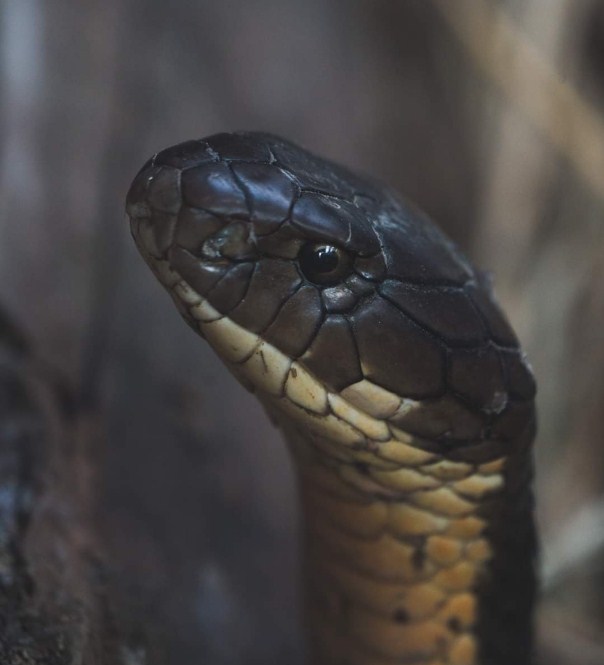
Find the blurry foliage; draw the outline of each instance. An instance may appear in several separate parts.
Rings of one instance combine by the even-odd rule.
[[[538,496],[545,576],[539,626],[544,663],[584,665],[604,662],[603,550],[604,420],[604,5],[597,0],[365,0],[229,0],[224,2],[140,0],[1,0],[0,5],[0,222],[0,300],[24,326],[42,363],[60,372],[75,388],[87,424],[79,431],[94,447],[94,473],[87,478],[98,556],[106,561],[110,620],[128,627],[121,649],[123,663],[300,663],[295,495],[286,450],[254,401],[226,375],[212,355],[182,323],[134,252],[121,206],[130,180],[149,155],[169,144],[223,130],[260,129],[282,134],[324,155],[388,181],[429,212],[481,267],[494,270],[497,290],[532,360],[539,382]]]

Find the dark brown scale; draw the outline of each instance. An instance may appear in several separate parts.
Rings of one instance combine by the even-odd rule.
[[[260,253],[272,256],[290,259],[295,259],[298,255],[301,247],[305,242],[300,233],[289,224],[289,222],[286,222],[281,225],[272,233],[256,238],[256,246]]]
[[[365,377],[391,391],[408,397],[421,398],[438,396],[444,392],[444,351],[436,340],[431,338],[415,324],[402,314],[399,309],[381,297],[377,296],[361,303],[351,316],[351,320]]]
[[[180,183],[181,171],[177,169],[169,167],[161,167],[154,175],[147,188],[147,200],[150,206],[158,211],[174,214],[178,213],[182,203],[182,196],[180,188]]]
[[[532,612],[536,598],[535,570],[536,536],[533,520],[534,501],[531,486],[533,467],[530,445],[534,435],[534,427],[529,426],[524,432],[522,438],[516,442],[518,453],[510,457],[506,466],[504,491],[491,499],[484,507],[484,512],[489,518],[489,524],[486,534],[492,545],[494,556],[489,565],[489,575],[483,581],[479,590],[480,610],[478,617],[477,633],[480,639],[480,653],[485,663],[496,665],[527,665],[532,662],[532,635],[533,627]]]
[[[447,378],[448,383],[452,390],[486,412],[500,413],[506,405],[508,397],[506,385],[498,352],[493,348],[488,346],[475,349],[455,349],[450,355]]]
[[[530,400],[534,398],[536,391],[536,386],[534,378],[527,363],[520,351],[513,350],[513,351],[502,350],[500,353],[504,366],[504,370],[507,380],[508,390],[512,398],[523,400]]]
[[[424,438],[435,439],[443,437],[459,441],[479,439],[484,426],[483,418],[474,413],[452,396],[448,395],[438,399],[423,401],[420,408],[415,408],[390,419],[393,424],[408,432]]]
[[[424,224],[420,223],[421,218],[413,217],[409,211],[405,214],[400,214],[396,224],[378,225],[376,229],[382,240],[382,244],[388,275],[406,281],[433,284],[449,283],[462,285],[472,276],[472,272],[460,255],[454,245],[449,241],[426,219]]]
[[[231,167],[248,196],[251,208],[251,218],[258,233],[264,233],[272,231],[289,216],[290,209],[297,193],[294,183],[282,172],[274,167],[265,164],[243,163],[239,164],[233,163]]]
[[[375,291],[376,286],[375,284],[364,279],[358,275],[353,273],[345,280],[345,284],[352,292],[358,296],[367,296]]]
[[[170,213],[154,211],[150,219],[152,225],[154,238],[158,249],[160,253],[165,254],[174,241],[174,236],[177,225],[177,220],[176,216]]]
[[[331,315],[326,317],[309,349],[302,357],[304,364],[332,389],[338,391],[351,384],[355,383],[363,378],[353,335],[346,318],[338,315]]]
[[[457,441],[452,445],[440,440],[440,445],[445,447],[446,455],[447,459],[473,464],[482,464],[509,454],[510,447],[509,442],[505,442],[498,440],[480,437],[479,439],[463,441]]]
[[[356,272],[363,277],[370,280],[381,280],[385,277],[387,272],[384,258],[381,252],[373,256],[365,257],[360,256],[355,260],[354,265]]]
[[[294,264],[290,261],[278,259],[261,259],[258,263],[255,271],[251,279],[249,288],[242,302],[230,314],[231,318],[241,326],[250,331],[260,333],[274,320],[287,298],[294,292],[302,281]]]
[[[512,441],[518,437],[523,431],[534,415],[534,407],[532,402],[513,402],[508,404],[505,410],[494,422],[490,430],[493,437]]]
[[[198,166],[203,163],[215,162],[216,158],[208,149],[205,141],[191,140],[177,145],[159,152],[154,159],[154,163],[159,166],[161,165],[170,166],[183,170],[191,167]]]
[[[236,217],[244,218],[249,216],[249,211],[244,194],[227,165],[223,163],[209,163],[184,171],[182,175],[182,191],[185,204],[195,208],[203,208],[216,214],[231,218]]]
[[[254,136],[244,133],[219,133],[204,140],[211,150],[222,160],[245,161],[249,161],[266,163],[272,161],[270,150],[266,143],[257,141]]]
[[[447,345],[466,344],[479,344],[487,339],[487,333],[480,317],[467,295],[460,289],[451,289],[419,286],[407,284],[387,279],[379,288],[379,292],[393,302],[422,326],[428,328],[442,339]]]
[[[503,346],[518,347],[519,343],[517,337],[500,308],[494,301],[492,297],[490,284],[484,283],[480,289],[475,285],[468,285],[467,291],[483,318],[493,340]]]
[[[160,168],[153,165],[151,159],[138,173],[131,184],[126,199],[126,211],[132,218],[136,219],[145,217],[151,215],[151,209],[146,199],[147,195],[148,186],[155,174],[159,172]]]
[[[307,239],[328,242],[347,250],[362,254],[373,254],[379,250],[378,240],[370,225],[362,213],[353,205],[333,198],[314,193],[304,192],[294,205],[291,216],[292,224],[303,233]]]
[[[285,301],[277,316],[263,334],[263,338],[291,357],[297,357],[303,354],[308,348],[321,321],[323,315],[320,298],[317,288],[306,284]]]
[[[325,308],[329,313],[344,313],[350,311],[358,301],[358,296],[345,286],[336,286],[323,289],[321,297]]]
[[[229,269],[228,271],[212,289],[210,289],[206,296],[211,305],[221,313],[227,314],[240,303],[245,295],[248,288],[249,281],[254,270],[255,263],[245,263],[237,264]]]
[[[363,190],[367,183],[342,167],[302,150],[291,143],[270,135],[264,135],[271,148],[278,164],[288,170],[299,184],[304,188],[313,189],[352,201],[356,191]]]

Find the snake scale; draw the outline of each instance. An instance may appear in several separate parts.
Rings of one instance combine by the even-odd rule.
[[[532,658],[531,620],[535,594],[532,453],[535,424],[533,376],[516,337],[494,299],[489,277],[477,271],[431,221],[389,189],[269,134],[238,132],[185,142],[157,153],[142,168],[128,191],[127,211],[139,250],[188,323],[211,345],[232,373],[257,396],[286,439],[294,457],[303,506],[308,632],[312,665],[527,665]]]

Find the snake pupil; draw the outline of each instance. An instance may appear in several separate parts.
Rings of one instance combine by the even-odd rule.
[[[308,280],[314,283],[324,285],[328,285],[337,283],[349,272],[350,260],[348,254],[333,245],[323,244],[308,243],[301,248],[298,258],[301,271]]]

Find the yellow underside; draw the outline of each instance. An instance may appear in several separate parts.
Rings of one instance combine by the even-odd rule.
[[[476,587],[493,553],[484,535],[486,524],[478,510],[485,497],[502,489],[505,458],[478,465],[447,461],[414,445],[414,438],[392,424],[399,415],[422,404],[396,395],[364,379],[335,395],[304,368],[303,358],[296,362],[212,308],[162,260],[146,255],[157,275],[236,377],[256,392],[274,421],[283,429],[297,462],[305,516],[308,613],[313,665],[478,665]]]
[[[434,463],[432,476],[423,468],[426,477],[437,482],[433,488],[393,492],[396,476],[407,469],[390,470],[391,477],[380,493],[380,483],[368,478],[367,468],[360,470],[349,464],[338,462],[321,451],[313,453],[300,448],[308,445],[294,432],[288,436],[297,457],[304,508],[306,544],[306,589],[313,665],[478,665],[475,631],[477,616],[476,586],[492,554],[490,546],[483,534],[487,522],[476,515],[480,500],[502,481],[503,458],[469,472],[468,465],[448,462]]]

